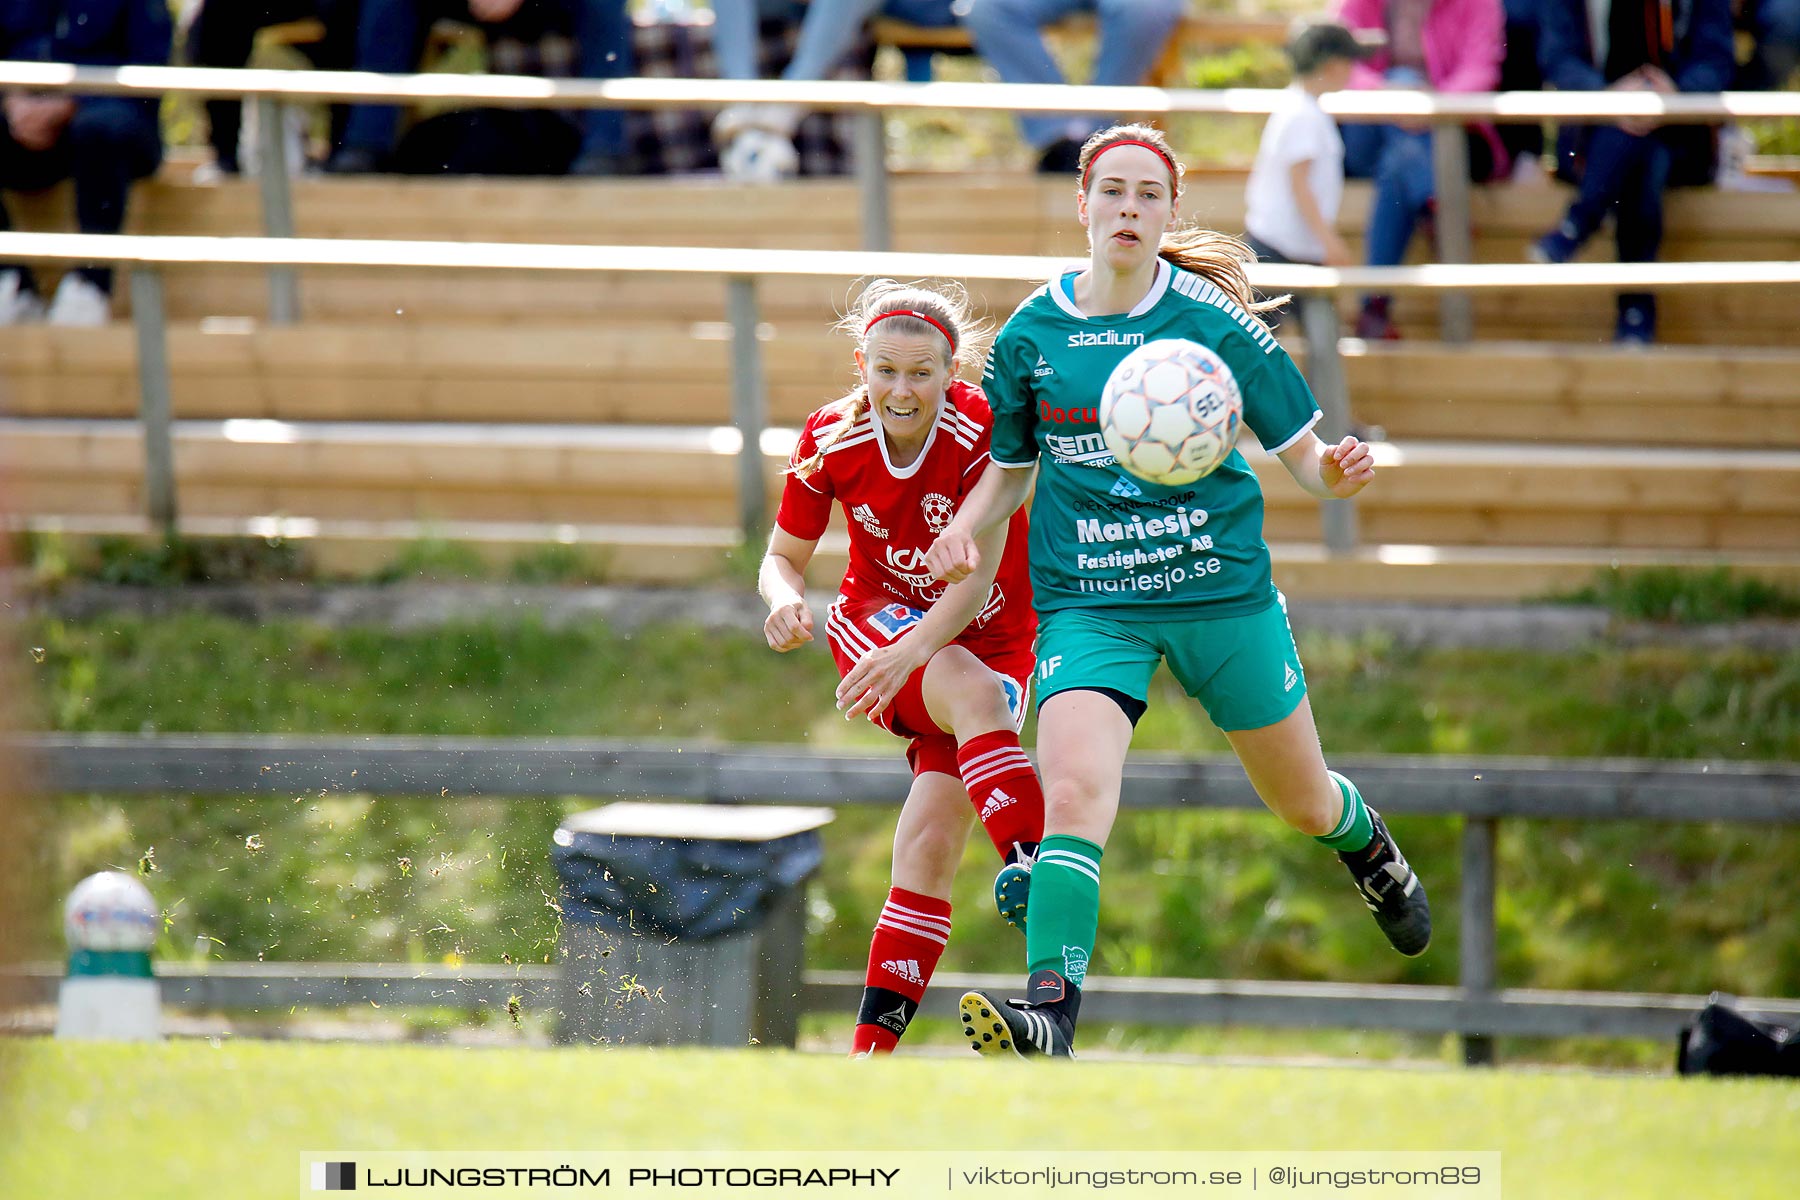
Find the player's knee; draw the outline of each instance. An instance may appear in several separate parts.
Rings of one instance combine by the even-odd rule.
[[[953,877],[966,839],[966,829],[953,829],[947,824],[930,823],[917,826],[897,835],[894,843],[893,868],[895,876],[936,881],[946,888]]]
[[[934,694],[928,700],[948,713],[955,733],[962,736],[993,729],[1011,728],[1013,723],[1004,688],[998,675],[964,648],[952,645],[939,652],[930,665],[926,683]]]
[[[1046,825],[1059,823],[1052,818],[1078,817],[1091,811],[1102,798],[1102,789],[1090,780],[1075,777],[1057,779],[1047,782],[1045,787]]]

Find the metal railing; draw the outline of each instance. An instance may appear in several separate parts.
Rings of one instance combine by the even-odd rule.
[[[1112,1020],[1186,1023],[1207,1021],[1294,1026],[1361,1025],[1462,1034],[1469,1063],[1491,1062],[1493,1034],[1663,1036],[1697,1009],[1696,997],[1603,992],[1563,993],[1499,987],[1496,950],[1497,844],[1502,820],[1529,819],[1729,822],[1762,825],[1800,825],[1800,765],[1768,763],[1364,756],[1336,763],[1393,814],[1461,817],[1459,983],[1455,988],[1193,980],[1097,980],[1093,995]],[[895,756],[812,754],[786,747],[563,739],[237,735],[46,734],[10,738],[3,743],[44,793],[288,795],[320,789],[378,795],[447,796],[662,797],[719,803],[898,804],[911,776]],[[167,995],[190,1002],[285,1007],[291,1002],[337,1003],[336,996],[466,1007],[502,985],[497,968],[469,973],[425,968],[223,964],[164,983]],[[1235,759],[1132,755],[1125,768],[1124,793],[1131,809],[1263,809]],[[860,978],[809,975],[807,1008],[851,1007]]]
[[[177,523],[165,309],[158,267],[182,264],[261,266],[270,272],[270,320],[291,323],[301,313],[296,268],[321,265],[392,269],[701,273],[725,277],[732,338],[732,414],[742,437],[738,471],[740,527],[747,541],[759,541],[768,521],[760,441],[767,419],[758,337],[758,279],[803,276],[850,279],[870,275],[1040,281],[1069,264],[1063,257],[892,254],[883,116],[888,112],[927,109],[1004,112],[1066,111],[1266,115],[1281,101],[1277,90],[1212,90],[941,83],[729,81],[694,79],[555,80],[513,76],[423,75],[156,67],[103,68],[0,61],[0,86],[86,94],[240,96],[258,103],[265,239],[0,233],[0,260],[133,265],[132,293],[139,348],[140,406],[145,434],[145,499],[150,521],[172,534]],[[294,239],[293,207],[280,133],[282,105],[293,100],[463,101],[526,107],[717,107],[729,104],[791,105],[857,113],[864,252],[838,252]],[[1418,267],[1341,269],[1257,264],[1250,278],[1263,291],[1297,293],[1312,387],[1324,414],[1321,432],[1336,437],[1350,428],[1349,403],[1337,344],[1341,332],[1333,295],[1343,290],[1430,291],[1440,294],[1446,341],[1473,336],[1467,292],[1484,289],[1571,288],[1645,290],[1710,286],[1800,286],[1800,262],[1571,264],[1554,266],[1436,264]],[[1550,118],[1653,117],[1672,122],[1800,116],[1800,93],[1754,93],[1662,96],[1646,92],[1449,94],[1383,91],[1332,93],[1321,102],[1328,112],[1345,120],[1415,119],[1457,134],[1436,138],[1440,228],[1462,230],[1452,244],[1467,245],[1466,149],[1458,127],[1465,120],[1529,121]],[[1353,501],[1321,504],[1324,544],[1336,555],[1352,552],[1357,541]]]
[[[172,401],[161,268],[204,264],[278,268],[319,267],[547,272],[700,274],[725,277],[731,338],[732,415],[742,439],[738,453],[738,512],[743,537],[756,544],[766,531],[766,478],[760,439],[767,425],[767,401],[757,329],[761,323],[757,284],[776,277],[851,279],[866,276],[1039,281],[1070,265],[1064,257],[874,252],[323,239],[0,233],[0,260],[71,264],[98,261],[133,267],[131,287],[139,348],[140,410],[144,433],[146,507],[151,521],[172,535],[178,516],[171,428]],[[1441,292],[1549,288],[1649,290],[1668,287],[1800,286],[1800,261],[1756,262],[1531,265],[1500,264],[1341,269],[1294,265],[1254,265],[1250,280],[1264,291],[1298,293],[1311,387],[1324,415],[1319,428],[1328,437],[1340,437],[1351,428],[1350,404],[1338,345],[1341,329],[1333,294],[1344,289]],[[1325,545],[1335,554],[1348,554],[1357,546],[1353,501],[1320,502]]]
[[[863,249],[891,249],[884,116],[899,111],[942,110],[1013,113],[1065,112],[1266,116],[1282,102],[1280,89],[1186,89],[938,82],[924,83],[687,79],[552,80],[533,77],[131,66],[112,68],[0,60],[0,87],[146,97],[167,94],[240,97],[257,103],[265,234],[291,236],[293,213],[281,136],[283,105],[297,101],[464,102],[513,107],[664,109],[763,105],[855,113],[857,120],[855,168],[862,196]],[[1663,96],[1649,92],[1521,92],[1453,94],[1400,90],[1328,93],[1320,102],[1328,114],[1346,121],[1413,120],[1452,130],[1468,120],[1508,123],[1574,119],[1653,118],[1671,124],[1800,117],[1800,93],[1752,92]],[[1437,220],[1454,248],[1469,228],[1467,150],[1462,137],[1434,138],[1438,186]],[[298,302],[290,277],[272,275],[272,317],[297,318]],[[1468,340],[1467,320],[1452,319],[1446,340]],[[1447,305],[1464,303],[1450,294]]]

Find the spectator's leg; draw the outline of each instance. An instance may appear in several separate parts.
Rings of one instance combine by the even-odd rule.
[[[155,104],[122,98],[96,97],[81,99],[62,142],[68,146],[70,172],[75,182],[78,227],[83,234],[116,234],[123,228],[130,183],[153,174],[161,162],[163,152]],[[103,292],[111,293],[112,269],[98,266],[79,268],[79,273]]]
[[[1366,239],[1366,264],[1373,266],[1395,266],[1403,262],[1418,219],[1436,189],[1430,132],[1411,132],[1388,126],[1373,176],[1374,190]],[[1389,296],[1372,294],[1364,302],[1364,317],[1359,320],[1359,336],[1377,338],[1393,336],[1388,320]]]
[[[801,20],[801,15],[792,0],[714,0],[713,48],[718,77],[724,79],[747,80],[760,78],[760,32],[762,21],[772,19]]]
[[[1393,125],[1364,123],[1344,123],[1339,126],[1345,148],[1344,169],[1347,178],[1365,179],[1374,177],[1389,136],[1397,132]]]
[[[870,18],[883,9],[884,0],[813,0],[807,6],[793,57],[782,73],[783,80],[823,80],[834,71],[855,42],[859,32]],[[948,4],[943,9],[948,17]]]
[[[1345,147],[1344,169],[1347,178],[1372,179],[1378,171],[1390,138],[1398,136],[1400,131],[1393,125],[1353,122],[1339,124]],[[1389,314],[1390,298],[1385,295],[1369,295],[1364,298],[1355,331],[1358,337],[1376,340],[1393,336]]]
[[[349,70],[355,67],[360,0],[305,0],[325,26],[325,37],[314,45],[302,48],[317,68],[324,70]],[[334,153],[344,145],[351,105],[334,103],[330,108],[330,153]]]
[[[1532,257],[1541,262],[1565,262],[1596,232],[1628,186],[1635,170],[1634,161],[1641,152],[1635,144],[1644,141],[1608,124],[1588,129],[1585,141],[1584,167],[1578,182],[1577,197],[1569,206],[1558,226],[1535,243]]]
[[[0,190],[41,191],[68,177],[69,163],[66,138],[46,151],[29,151],[17,144],[4,121],[0,121]],[[0,262],[0,280],[10,301],[1,323],[11,323],[41,315],[41,302],[23,299],[20,293],[29,293],[35,298],[36,283],[33,271],[26,264]],[[11,231],[10,215],[0,195],[0,232]],[[33,314],[25,314],[23,305],[32,308]]]
[[[1003,82],[1060,84],[1065,81],[1042,36],[1042,26],[1094,6],[1093,0],[975,0],[964,19],[977,52],[995,69]],[[1080,142],[1092,127],[1084,116],[1075,114],[1039,114],[1019,118],[1023,138],[1040,153],[1061,141]]]
[[[613,79],[633,75],[632,27],[625,0],[572,0],[574,33],[577,46],[579,75],[587,79]],[[581,146],[571,170],[581,175],[614,175],[628,172],[624,110],[616,108],[588,109],[577,118],[581,129]]]
[[[203,6],[190,31],[188,53],[191,64],[198,67],[241,68],[249,62],[257,31],[266,25],[304,15],[277,12],[286,6],[275,0],[240,0],[236,3],[208,3]],[[238,150],[241,125],[241,100],[215,97],[204,102],[208,118],[208,135],[219,169],[235,175],[240,169]]]
[[[1505,54],[1502,62],[1499,91],[1535,91],[1543,89],[1543,78],[1538,59],[1538,23],[1535,4],[1530,0],[1508,0],[1505,30]],[[1521,124],[1507,123],[1498,126],[1502,143],[1515,163],[1525,154],[1540,160],[1544,149],[1544,136],[1542,123]]]
[[[363,0],[357,26],[356,69],[387,73],[404,73],[418,69],[430,27],[440,13],[448,11],[467,17],[466,5],[434,0]],[[399,122],[399,109],[393,105],[353,105],[345,126],[344,145],[332,163],[343,170],[371,170],[392,150]]]
[[[1664,228],[1664,193],[1668,185],[1673,156],[1668,146],[1656,136],[1636,138],[1626,161],[1624,185],[1618,199],[1616,234],[1617,256],[1620,263],[1643,263],[1656,261]],[[1645,344],[1655,339],[1656,303],[1653,293],[1621,293],[1618,298],[1617,341]]]
[[[1140,86],[1161,56],[1168,41],[1185,12],[1185,0],[1097,0],[1098,41],[1092,83],[1097,86]]]

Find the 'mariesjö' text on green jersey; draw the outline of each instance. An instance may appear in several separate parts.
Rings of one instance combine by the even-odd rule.
[[[984,380],[994,415],[992,461],[1003,468],[1042,464],[1031,515],[1030,559],[1036,606],[1041,612],[1088,606],[1147,619],[1226,616],[1259,611],[1274,600],[1268,551],[1263,538],[1263,498],[1256,476],[1236,449],[1211,475],[1187,486],[1158,486],[1124,472],[1104,445],[1098,423],[1098,402],[1112,369],[1131,349],[1161,338],[1183,338],[1209,346],[1230,366],[1242,393],[1244,420],[1265,448],[1275,454],[1304,437],[1321,416],[1304,378],[1268,330],[1211,282],[1159,259],[1154,285],[1129,314],[1085,317],[1072,300],[1073,272],[1049,283],[1028,297],[1007,321],[990,356]]]

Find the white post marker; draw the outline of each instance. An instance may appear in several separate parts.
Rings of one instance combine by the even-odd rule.
[[[153,973],[149,951],[156,938],[159,912],[147,888],[133,876],[113,870],[88,876],[73,889],[65,905],[65,933],[70,949],[67,975],[61,986],[55,1035],[60,1038],[132,1041],[161,1040],[160,990]]]

